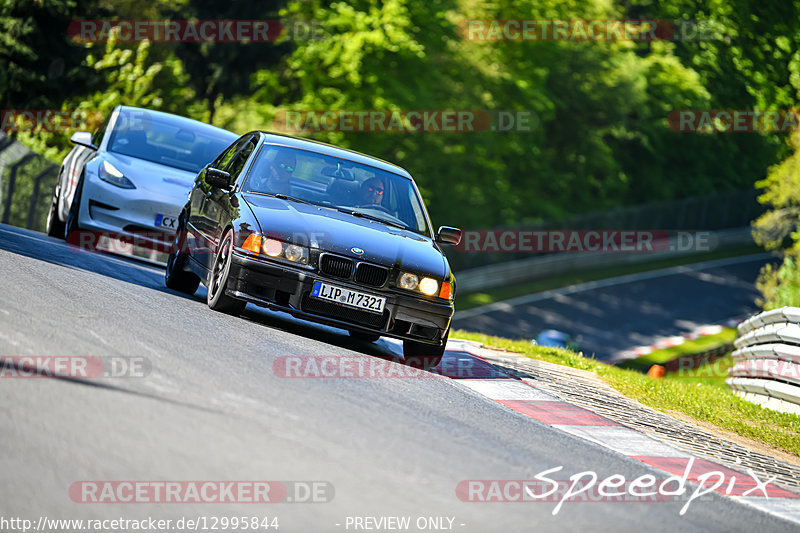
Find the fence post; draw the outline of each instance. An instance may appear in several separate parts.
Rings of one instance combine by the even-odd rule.
[[[10,147],[14,143],[14,139],[6,134],[0,133],[0,154]],[[2,162],[2,158],[0,158],[0,203],[2,200],[2,186],[4,166]]]
[[[45,176],[49,174],[54,170],[58,168],[58,166],[53,164],[49,164],[42,172],[38,174],[34,180],[32,195],[30,203],[27,221],[26,225],[27,229],[33,229],[33,221],[35,214],[37,204],[41,181]]]
[[[10,216],[11,207],[16,181],[16,174],[19,167],[25,164],[37,154],[30,152],[11,165],[9,178],[8,191],[5,201],[5,206],[1,222],[4,224],[8,224]]]

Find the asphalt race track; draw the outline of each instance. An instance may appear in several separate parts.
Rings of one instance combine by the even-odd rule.
[[[604,478],[618,473],[628,479],[657,471],[613,452],[531,420],[492,401],[441,375],[428,379],[288,379],[275,374],[273,363],[283,356],[370,356],[391,360],[398,357],[398,345],[384,340],[374,345],[354,342],[343,332],[250,307],[238,319],[208,310],[202,289],[192,298],[165,289],[162,270],[119,258],[84,251],[31,231],[0,225],[0,355],[144,357],[152,370],[144,377],[0,379],[0,515],[4,517],[78,519],[217,517],[278,517],[281,531],[356,531],[374,523],[353,518],[411,516],[412,532],[419,517],[441,517],[454,519],[428,523],[463,532],[515,531],[727,531],[795,531],[797,526],[719,495],[706,495],[680,517],[683,501],[567,503],[553,516],[554,502],[478,503],[461,501],[455,493],[459,481],[475,479],[532,479],[537,473],[563,465],[561,479],[590,469]],[[77,503],[69,490],[74,483],[93,481],[277,480],[285,482],[324,481],[333,494],[329,502],[311,503],[229,504]]]
[[[652,344],[659,338],[686,333],[699,326],[723,324],[730,319],[745,318],[760,311],[754,302],[758,294],[754,283],[762,266],[772,260],[768,253],[671,268],[583,284],[526,296],[484,307],[457,312],[453,323],[456,328],[512,338],[534,338],[542,330],[551,328],[563,331],[579,339],[580,348],[586,355],[593,354],[598,360],[608,360],[621,351]]]

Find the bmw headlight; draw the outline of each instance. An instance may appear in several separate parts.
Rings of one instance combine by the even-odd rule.
[[[439,288],[437,281],[431,278],[426,277],[421,280],[419,284],[419,290],[425,294],[431,296],[437,293]]]
[[[421,280],[418,275],[408,272],[402,272],[399,277],[397,283],[399,287],[408,290],[418,291],[428,296],[436,295],[439,291],[439,283],[435,279],[428,277],[423,277]]]
[[[284,257],[289,260],[293,262],[305,262],[308,255],[305,248],[301,246],[293,244],[286,244],[283,249]]]
[[[124,189],[136,189],[135,185],[127,178],[115,167],[109,161],[103,161],[103,162],[98,171],[98,175],[103,181]]]
[[[248,236],[242,246],[246,250],[255,254],[263,254],[273,258],[300,264],[308,265],[309,251],[307,247],[285,242],[272,238],[266,238],[254,233]]]
[[[413,290],[417,288],[419,284],[419,278],[414,274],[405,272],[401,274],[398,284],[401,288],[409,290]]]

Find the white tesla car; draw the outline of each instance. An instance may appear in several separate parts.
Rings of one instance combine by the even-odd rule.
[[[63,162],[52,200],[47,222],[47,235],[65,238],[77,231],[99,232],[132,237],[145,246],[161,247],[172,242],[178,215],[185,204],[198,172],[238,137],[234,133],[187,118],[161,112],[126,106],[117,106],[96,133],[76,132],[70,139],[76,145]]]

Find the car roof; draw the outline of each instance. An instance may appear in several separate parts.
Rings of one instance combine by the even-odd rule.
[[[230,138],[231,142],[240,136],[228,130],[221,128],[196,120],[182,116],[164,112],[149,109],[130,106],[120,105],[118,108],[120,112],[145,112],[153,115],[166,122],[174,124],[181,124],[196,130],[206,130],[213,131],[220,135]]]
[[[402,167],[380,159],[347,149],[320,142],[271,132],[259,131],[263,136],[264,142],[268,143],[285,145],[290,147],[312,151],[370,166],[412,179],[410,173]]]

